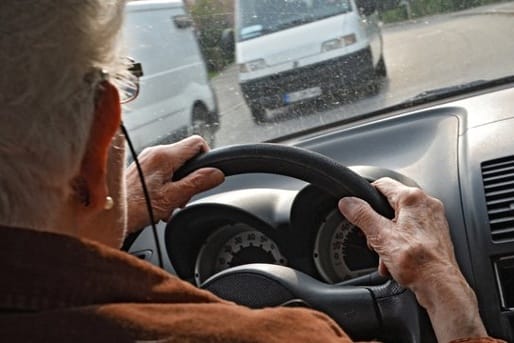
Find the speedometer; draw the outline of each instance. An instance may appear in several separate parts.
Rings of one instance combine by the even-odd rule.
[[[321,226],[317,234],[313,256],[318,271],[325,281],[335,283],[362,275],[374,271],[378,266],[378,255],[367,247],[366,239],[362,231],[346,220],[336,209],[327,216],[325,221]]]
[[[209,277],[219,272],[229,268],[241,265],[255,263],[262,263],[286,265],[288,260],[282,255],[276,242],[262,232],[254,229],[250,226],[243,223],[236,224],[226,225],[217,230],[209,236],[199,253],[195,266],[195,280],[198,286]]]
[[[246,264],[254,263],[285,264],[285,259],[281,254],[276,244],[268,237],[263,233],[255,230],[241,232],[230,238],[223,246],[216,257],[216,263],[215,270],[220,271],[228,268]]]

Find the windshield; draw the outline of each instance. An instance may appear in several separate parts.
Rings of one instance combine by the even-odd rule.
[[[304,132],[314,132],[319,128],[381,114],[401,105],[408,109],[412,105],[443,98],[457,90],[463,94],[492,80],[498,80],[514,74],[514,19],[514,1],[468,0],[195,0],[183,1],[177,0],[128,2],[124,31],[127,55],[141,65],[142,73],[138,98],[124,106],[124,121],[138,151],[149,145],[173,142],[192,134],[201,134],[213,148],[234,144],[277,141],[295,134],[299,139]]]
[[[250,0],[239,0],[237,13],[238,31],[237,37],[240,41],[253,38],[261,35],[271,33],[325,18],[345,13],[349,11],[351,7],[349,0],[264,0],[260,1]]]

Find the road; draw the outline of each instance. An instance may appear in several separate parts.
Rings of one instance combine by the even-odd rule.
[[[383,26],[384,54],[389,77],[383,83],[378,94],[357,99],[349,99],[340,103],[329,104],[326,109],[316,109],[311,106],[294,110],[303,112],[284,116],[273,122],[258,125],[253,122],[251,115],[241,95],[237,82],[237,70],[235,66],[229,67],[218,76],[211,81],[218,98],[220,114],[220,128],[216,135],[216,146],[220,146],[239,143],[250,143],[263,141],[279,137],[286,134],[372,111],[399,103],[427,90],[468,82],[478,79],[492,79],[514,73],[514,40],[512,36],[514,29],[514,1],[445,15],[423,18],[419,20]]]

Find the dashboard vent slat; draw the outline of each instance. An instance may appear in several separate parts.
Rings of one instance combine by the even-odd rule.
[[[484,176],[484,180],[488,182],[499,181],[514,179],[514,172],[510,172],[512,173],[502,174],[501,174],[497,176]]]
[[[493,207],[499,207],[498,205],[505,207],[505,206],[507,207],[512,203],[514,203],[514,197],[509,197],[507,198],[502,198],[497,200],[493,200],[487,201],[487,205]]]
[[[495,162],[493,161],[485,162],[488,164],[482,166],[482,170],[485,171],[501,169],[504,169],[505,166],[510,166],[514,167],[514,159],[509,160],[499,159],[500,160],[495,160],[499,162]]]
[[[509,167],[505,167],[497,169],[484,170],[482,174],[483,174],[484,177],[489,177],[501,175],[505,175],[506,173],[513,172],[514,170],[514,166],[507,166]]]
[[[493,225],[497,224],[500,225],[514,224],[514,217],[505,217],[503,218],[502,218],[490,220],[490,224]],[[514,225],[511,226],[514,228]]]
[[[484,187],[487,190],[512,190],[512,189],[514,185],[514,179],[512,180],[502,182],[494,181],[484,181],[488,183],[488,185]]]
[[[482,176],[492,239],[496,242],[514,240],[514,155],[502,158],[481,163]]]
[[[496,209],[490,210],[489,211],[489,216],[491,221],[492,221],[499,218],[504,218],[504,217],[512,214],[512,209],[511,211],[510,207],[504,207]]]

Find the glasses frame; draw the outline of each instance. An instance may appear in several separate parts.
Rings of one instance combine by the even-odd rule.
[[[130,66],[129,66],[128,70],[132,76],[131,78],[121,77],[114,77],[122,81],[122,86],[120,97],[120,104],[126,104],[132,101],[138,97],[140,90],[140,83],[139,81],[140,77],[144,76],[142,65],[141,63],[135,62],[135,60],[129,57],[127,57]]]

